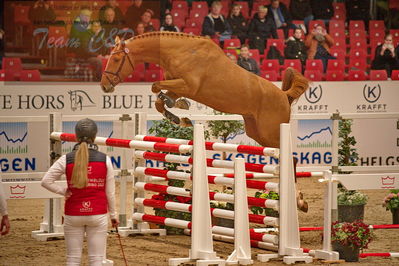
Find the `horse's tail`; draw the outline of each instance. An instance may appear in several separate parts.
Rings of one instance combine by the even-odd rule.
[[[282,84],[282,90],[285,91],[288,98],[290,105],[295,100],[299,98],[306,90],[309,86],[309,80],[307,79],[300,73],[294,69],[290,67],[286,69]]]

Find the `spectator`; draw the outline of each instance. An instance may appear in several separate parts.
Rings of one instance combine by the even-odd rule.
[[[231,39],[232,30],[230,25],[221,13],[222,5],[221,1],[214,1],[211,6],[211,11],[204,19],[202,30],[202,35],[209,36],[213,38],[216,38],[223,42],[226,39]]]
[[[333,39],[326,31],[322,26],[318,25],[310,32],[306,38],[305,43],[306,47],[308,47],[308,59],[321,59],[323,63],[324,71],[325,72],[327,67],[327,63],[329,59],[337,59],[329,53],[331,47],[334,43]]]
[[[117,24],[124,24],[124,17],[122,12],[119,7],[117,0],[107,0],[105,5],[100,8],[99,13],[99,19],[102,25],[104,22],[108,21],[106,11],[111,8],[114,12],[114,17],[113,21]]]
[[[248,34],[249,38],[249,44],[251,49],[258,49],[263,55],[266,44],[266,40],[269,38],[278,38],[277,34],[276,27],[273,21],[270,17],[267,17],[268,9],[263,6],[259,6],[259,10],[254,16],[254,17],[250,23],[249,28]]]
[[[310,0],[291,0],[290,7],[290,12],[293,20],[303,20],[306,26],[307,27],[308,27],[309,21],[313,19],[312,8],[311,10]]]
[[[227,55],[230,60],[231,58],[231,61],[235,64],[237,64],[237,57],[236,56],[232,54],[229,54]]]
[[[2,179],[0,175],[0,216],[2,216],[0,224],[0,235],[4,235],[8,234],[10,230],[10,226],[7,209],[7,205],[4,190],[3,191]]]
[[[114,45],[114,39],[112,38],[106,37],[109,36],[105,34],[105,30],[102,27],[100,21],[93,21],[91,24],[91,28],[90,28],[92,36],[89,42],[89,48],[88,46],[89,51],[93,53],[93,56],[97,56],[96,55],[100,57],[105,56],[110,53],[110,49],[108,49]],[[106,42],[109,41],[109,43]]]
[[[164,22],[160,29],[160,31],[167,31],[176,32],[180,32],[179,28],[173,24],[173,16],[170,14],[166,14],[165,17]]]
[[[125,17],[127,27],[132,28],[130,29],[135,29],[137,25],[141,20],[141,17],[144,12],[148,9],[147,5],[143,4],[143,0],[134,0],[132,5],[130,6],[126,12],[126,19]]]
[[[288,36],[288,32],[289,28],[294,28],[292,22],[291,16],[286,6],[278,0],[272,0],[270,5],[268,5],[268,16],[270,16],[274,22],[277,29],[283,29],[285,37],[286,39]]]
[[[154,13],[153,12],[151,9],[147,9],[141,16],[141,21],[139,22],[143,23],[145,29],[144,32],[150,32],[155,31],[155,29],[151,23],[151,20]]]
[[[326,24],[324,25],[328,25],[330,20],[333,16],[334,12],[332,4],[333,0],[311,0],[311,6],[313,14],[315,20],[321,20]]]
[[[28,15],[35,28],[38,27],[49,26],[47,25],[53,24],[56,20],[56,15],[53,9],[50,5],[50,3],[46,0],[39,0],[34,3],[33,7],[29,9],[29,13]]]
[[[368,24],[370,17],[370,1],[368,0],[346,0],[345,2],[347,19],[350,20],[361,20],[365,22],[366,29],[368,28]]]
[[[92,13],[88,7],[82,7],[79,16],[75,19],[71,28],[70,38],[79,41],[79,47],[69,47],[70,51],[76,55],[76,64],[83,63],[81,64],[88,63],[94,70],[94,80],[97,81],[101,80],[102,61],[98,56],[101,54],[96,50],[91,49],[91,43],[93,35],[95,35],[91,28],[90,21],[91,15]]]
[[[104,38],[112,40],[112,42],[119,33],[120,29],[122,28],[121,21],[116,19],[116,14],[115,9],[111,7],[108,7],[104,10],[103,15],[103,20],[101,21],[101,25],[104,30]]]
[[[307,56],[306,47],[304,42],[302,39],[302,34],[303,34],[301,29],[297,28],[296,30],[295,28],[294,35],[290,37],[289,36],[286,47],[284,51],[285,57],[287,59],[299,59],[304,67],[304,64],[305,66]]]
[[[228,23],[231,25],[232,29],[232,35],[235,36],[240,39],[241,44],[244,44],[247,37],[248,25],[247,21],[244,17],[241,12],[241,6],[237,4],[233,4],[229,17],[227,19]]]
[[[245,44],[241,46],[240,55],[238,58],[237,63],[240,66],[248,71],[253,73],[257,75],[260,75],[260,71],[257,61],[252,58],[250,58],[249,53],[249,46]]]
[[[381,70],[385,69],[387,72],[389,78],[393,69],[398,69],[398,64],[397,55],[398,47],[395,52],[393,41],[393,37],[391,34],[387,34],[384,39],[384,43],[376,47],[374,60],[373,60],[371,65],[371,69],[376,70]]]
[[[136,27],[135,32],[135,36],[141,35],[145,33],[145,27],[143,23],[141,22],[139,22]]]

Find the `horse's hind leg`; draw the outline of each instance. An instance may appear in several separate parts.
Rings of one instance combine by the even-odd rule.
[[[257,128],[256,121],[253,117],[254,116],[244,115],[243,116],[245,124],[245,130],[247,135],[251,138],[258,142],[259,140],[259,136]]]

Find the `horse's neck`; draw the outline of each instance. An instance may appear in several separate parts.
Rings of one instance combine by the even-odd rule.
[[[127,47],[131,50],[135,63],[135,64],[144,62],[148,63],[161,64],[162,61],[161,54],[163,54],[161,51],[160,41],[161,43],[160,37],[156,38],[157,37],[144,37],[135,39],[128,43],[127,42]]]

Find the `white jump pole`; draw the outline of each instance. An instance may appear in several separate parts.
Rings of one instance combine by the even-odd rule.
[[[213,245],[210,209],[209,191],[208,180],[207,182],[205,145],[204,136],[204,126],[197,123],[194,127],[194,142],[193,161],[194,161],[192,173],[193,173],[193,184],[192,207],[192,229],[191,248],[188,258],[175,258],[169,259],[169,266],[177,266],[182,263],[196,261],[196,265],[208,265],[215,264],[225,266],[225,261],[216,256],[216,254],[213,250]]]
[[[339,165],[338,158],[339,154],[338,153],[339,147],[338,149],[339,139],[339,122],[342,118],[339,114],[338,112],[333,114],[331,117],[333,123],[332,128],[332,172],[334,173],[338,173],[339,169],[338,168],[338,163]],[[332,221],[334,221],[338,220],[338,213],[337,194],[338,184],[333,182],[331,190],[332,196],[331,217]]]
[[[249,230],[240,230],[243,228],[249,228],[248,208],[247,195],[246,183],[245,168],[245,162],[243,158],[236,158],[235,161],[234,175],[235,173],[234,184],[234,240],[235,249],[225,262],[228,264],[235,264],[246,265],[253,264],[253,260],[251,258],[251,252],[250,237]]]

